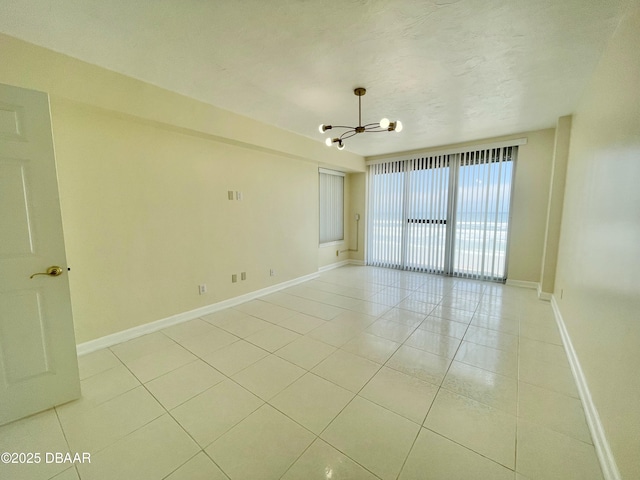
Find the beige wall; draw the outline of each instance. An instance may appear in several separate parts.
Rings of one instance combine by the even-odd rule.
[[[540,291],[544,293],[547,300],[554,288],[558,248],[562,216],[562,212],[566,179],[566,171],[569,153],[571,125],[572,117],[568,115],[559,118],[556,125],[549,196],[547,210],[547,221],[544,244],[540,281]]]
[[[349,214],[350,222],[349,222],[352,241],[350,248],[358,251],[351,251],[350,259],[359,262],[364,262],[366,231],[366,209],[365,205],[366,201],[365,181],[366,177],[366,173],[354,173],[349,175],[350,183],[350,210]],[[355,221],[356,213],[360,215],[359,223]],[[356,240],[356,227],[357,229],[357,243]]]
[[[439,151],[466,146],[473,146],[522,138],[527,138],[527,143],[519,147],[515,173],[514,189],[508,261],[508,279],[513,280],[538,283],[540,278],[547,216],[547,209],[554,141],[554,128],[548,129],[451,145],[435,147],[414,152],[406,152],[392,155],[394,158],[432,151]],[[367,161],[393,157],[392,156],[367,157]]]
[[[68,264],[77,343],[80,343],[316,272],[319,266],[348,258],[347,254],[319,262],[318,237],[318,165],[346,171],[364,171],[363,157],[327,148],[321,142],[294,135],[131,79],[5,36],[0,36],[0,82],[50,92],[53,127]],[[228,201],[227,190],[242,191],[243,201]],[[231,275],[247,271],[247,280],[231,284]],[[198,283],[208,285],[208,294],[198,295]],[[277,276],[269,277],[269,269],[275,269]]]
[[[640,479],[640,229],[640,98],[640,5],[634,0],[612,39],[573,117],[563,216],[554,295],[585,375],[586,380],[623,479]]]

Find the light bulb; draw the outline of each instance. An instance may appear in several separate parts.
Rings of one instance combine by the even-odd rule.
[[[395,131],[398,132],[402,131],[403,127],[402,122],[398,120],[394,123],[396,124]]]
[[[332,146],[332,140],[329,136],[327,139],[326,137],[325,144],[330,147]]]
[[[388,118],[382,118],[380,121],[380,128],[384,129],[388,129],[390,122]]]
[[[345,146],[342,142],[343,141],[339,141],[338,144],[338,150],[342,150],[346,147]]]
[[[320,124],[318,128],[318,129],[320,133],[324,133],[325,131],[324,124]]]

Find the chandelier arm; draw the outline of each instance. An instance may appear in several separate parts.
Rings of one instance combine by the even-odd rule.
[[[355,130],[356,127],[349,126],[345,126],[336,125],[332,126],[332,129],[341,128],[347,129],[351,129]]]
[[[339,138],[341,139],[339,140],[344,140],[354,136],[358,133],[354,130],[351,131],[348,131],[343,133]]]

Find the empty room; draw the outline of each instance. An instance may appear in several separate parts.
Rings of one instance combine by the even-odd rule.
[[[425,1],[188,0],[184,1],[0,0],[0,437],[0,479],[301,480],[545,479],[614,480],[640,478],[640,192],[640,4],[639,0]]]

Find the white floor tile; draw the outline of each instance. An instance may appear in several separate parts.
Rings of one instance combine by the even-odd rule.
[[[140,382],[145,383],[151,380],[196,360],[197,357],[181,346],[177,344],[173,344],[161,350],[157,350],[144,356],[125,361],[126,365],[137,378]]]
[[[338,350],[312,369],[312,372],[352,392],[357,393],[366,383],[381,367],[381,365],[366,359],[342,350]]]
[[[314,339],[307,336],[303,336],[281,348],[274,353],[276,355],[307,370],[310,370],[334,352],[337,348],[330,345]]]
[[[144,385],[158,401],[168,410],[172,409],[227,378],[216,370],[201,360],[197,360],[193,362],[154,379]]]
[[[209,333],[215,330],[215,327],[206,321],[199,319],[196,319],[180,323],[164,329],[160,331],[170,338],[179,343],[183,340],[192,337],[198,337]]]
[[[45,463],[45,452],[56,452],[67,453],[69,449],[54,409],[46,411],[11,423],[0,427],[0,452],[19,453],[36,452],[41,453],[41,462],[36,464],[0,463],[0,477],[15,480],[47,479],[66,470],[70,465],[66,464]]]
[[[557,392],[521,382],[519,386],[519,403],[518,416],[531,422],[536,423],[587,443],[592,443],[591,435],[586,423],[584,411],[580,400]]]
[[[362,398],[356,397],[340,414],[322,434],[321,438],[384,480],[396,478],[420,428],[418,424],[412,422],[407,419]]]
[[[361,333],[342,346],[341,349],[370,360],[380,364],[385,363],[400,346],[400,344],[387,339],[366,333]]]
[[[269,355],[234,375],[232,379],[254,394],[266,401],[268,401],[304,374],[305,370],[275,355]]]
[[[520,473],[533,479],[542,478],[555,478],[565,480],[602,480],[602,475],[593,446],[570,437],[538,425],[519,419],[518,423],[517,458],[516,470]]]
[[[201,335],[185,338],[179,344],[195,355],[202,358],[208,354],[240,340],[238,337],[218,327],[212,327],[212,329]]]
[[[101,372],[118,366],[122,364],[112,351],[108,349],[103,349],[78,357],[78,362],[80,378],[82,380]]]
[[[246,337],[245,340],[261,348],[270,352],[273,352],[292,342],[301,336],[300,335],[288,329],[275,325],[271,325],[257,332]]]
[[[365,386],[359,393],[359,395],[416,423],[422,424],[437,392],[437,386],[423,381],[417,378],[389,368],[383,367]]]
[[[435,385],[441,385],[451,361],[451,359],[408,346],[402,345],[397,351],[387,362],[386,366]]]
[[[228,478],[210,458],[204,452],[200,452],[181,466],[164,480],[228,480]]]
[[[111,351],[124,362],[127,362],[164,349],[174,346],[175,342],[161,332],[156,332],[150,334],[144,335],[120,344],[110,347]]]
[[[262,405],[263,401],[231,380],[226,380],[191,399],[172,410],[171,413],[182,426],[202,447],[206,447],[235,425]]]
[[[459,480],[480,479],[495,480],[513,480],[514,476],[513,470],[509,469],[430,430],[422,428],[416,442],[413,447],[400,476],[399,480]]]
[[[240,338],[244,338],[272,325],[272,324],[264,320],[240,312],[234,311],[236,313],[231,320],[223,323],[219,327],[227,332]]]
[[[101,451],[91,456],[91,463],[78,464],[78,469],[83,480],[103,480],[122,479],[153,480],[164,477],[197,453],[199,447],[169,415],[164,415]]]
[[[463,341],[460,346],[454,358],[457,361],[481,368],[496,373],[514,378],[518,378],[518,356],[517,352],[496,349],[470,342]]]
[[[210,456],[231,479],[250,479],[255,480],[280,478],[286,471],[315,439],[314,435],[269,405],[264,405],[220,438],[205,450]]]
[[[448,390],[470,398],[513,415],[516,414],[518,402],[518,383],[516,379],[497,374],[490,371],[459,362],[453,361],[441,387]]]
[[[462,341],[453,337],[448,337],[421,329],[416,329],[405,342],[405,345],[411,346],[431,353],[453,359]]]
[[[59,409],[58,412],[61,423],[71,450],[75,452],[88,452],[95,453],[113,443],[165,413],[162,407],[144,387],[140,386],[99,405],[90,409]]]
[[[225,375],[231,376],[267,356],[269,352],[248,342],[241,340],[206,355],[202,357],[204,361]]]
[[[516,417],[461,395],[450,392],[444,389],[440,389],[423,425],[443,436],[511,469],[515,468]]]
[[[295,421],[316,434],[320,434],[355,395],[353,393],[311,373],[307,373],[273,398],[269,403]]]
[[[310,480],[345,479],[360,480],[377,480],[378,478],[358,464],[322,440],[318,438],[291,467],[282,478],[282,480],[299,480],[301,479]]]

